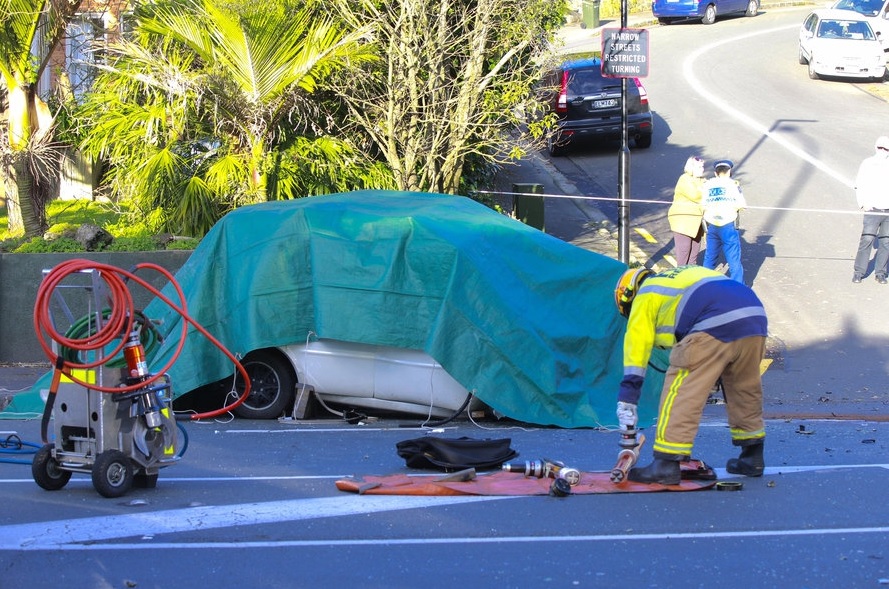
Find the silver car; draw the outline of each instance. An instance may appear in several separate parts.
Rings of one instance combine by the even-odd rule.
[[[436,361],[423,351],[334,340],[315,340],[282,347],[257,350],[247,355],[242,362],[251,379],[251,395],[234,411],[239,417],[257,419],[275,418],[292,407],[296,418],[304,418],[311,411],[309,403],[317,402],[333,413],[340,411],[328,405],[351,406],[390,412],[410,413],[435,418],[445,418],[465,410],[473,399],[470,393],[447,373]],[[239,384],[235,389],[244,391]],[[472,407],[481,405],[477,400]]]

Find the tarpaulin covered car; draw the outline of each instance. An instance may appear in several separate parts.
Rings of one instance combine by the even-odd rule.
[[[462,196],[369,190],[245,206],[230,213],[217,223],[175,276],[186,296],[189,314],[233,352],[245,355],[256,350],[297,346],[313,339],[421,351],[436,361],[457,382],[501,415],[529,423],[567,427],[614,426],[617,388],[622,377],[622,342],[625,326],[614,305],[613,288],[626,265],[559,240]],[[210,342],[192,330],[176,363],[169,372],[177,396],[232,374],[232,365]],[[179,343],[180,317],[159,299],[146,306],[145,314],[158,322],[165,338],[150,360],[150,369],[163,366]],[[640,426],[652,423],[663,375],[651,368],[640,404]]]

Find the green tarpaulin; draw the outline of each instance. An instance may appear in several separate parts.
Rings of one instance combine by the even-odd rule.
[[[226,215],[208,234],[175,277],[186,293],[189,314],[233,352],[243,354],[255,349],[302,342],[313,337],[425,350],[467,389],[502,415],[529,423],[567,427],[613,426],[617,390],[622,374],[622,340],[626,321],[616,313],[612,289],[626,265],[559,240],[461,196],[369,190],[247,206]],[[177,396],[232,373],[231,362],[191,327],[183,352],[169,373]],[[159,321],[166,338],[150,362],[154,371],[164,365],[179,341],[180,318],[157,298],[145,310],[147,316]],[[650,368],[640,407],[640,426],[652,423],[663,376]],[[163,292],[175,301],[172,289]],[[16,399],[19,412],[25,399]]]

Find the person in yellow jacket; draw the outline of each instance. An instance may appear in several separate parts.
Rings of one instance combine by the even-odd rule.
[[[701,249],[701,242],[705,233],[703,221],[703,211],[702,202],[704,178],[704,160],[698,157],[690,157],[686,162],[683,173],[675,184],[673,200],[668,212],[668,221],[674,237],[674,253],[677,265],[695,264]]]
[[[670,362],[662,389],[653,450],[654,460],[648,467],[631,469],[628,480],[647,483],[679,484],[681,477],[681,461],[689,459],[707,398],[718,379],[722,380],[732,443],[742,449],[739,458],[728,460],[727,472],[749,476],[762,476],[764,468],[763,448],[765,435],[762,413],[762,389],[760,363],[764,355],[767,332],[767,319],[764,307],[752,289],[714,270],[688,265],[655,274],[646,268],[628,269],[621,277],[615,290],[615,300],[619,311],[628,321],[624,344],[624,375],[618,396],[617,417],[622,430],[635,430],[637,423],[637,406],[647,366],[653,347],[670,349]]]

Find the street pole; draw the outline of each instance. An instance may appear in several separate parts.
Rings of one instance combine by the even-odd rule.
[[[630,157],[628,142],[628,106],[627,77],[621,77],[621,145],[618,164],[618,192],[619,196],[618,215],[618,249],[619,261],[629,265],[629,195],[630,177],[629,173]],[[628,25],[628,0],[621,0],[621,29],[626,29]]]

